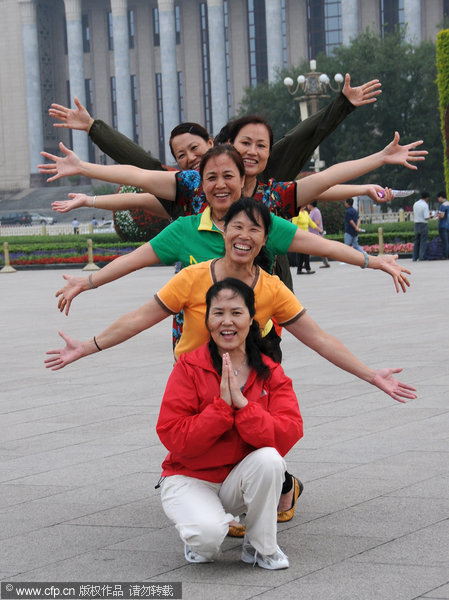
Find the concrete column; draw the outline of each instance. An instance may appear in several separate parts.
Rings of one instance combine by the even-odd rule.
[[[407,41],[417,45],[422,41],[421,16],[421,0],[404,0],[404,21],[407,26],[406,33],[406,37]]]
[[[38,35],[36,17],[36,6],[34,0],[21,0],[20,5],[22,25],[22,31],[24,51],[24,59],[26,90],[28,129],[30,171],[31,175],[38,174],[37,165],[43,161],[40,152],[44,148],[41,92],[39,60]]]
[[[359,33],[359,0],[341,0],[342,28],[342,41],[343,45],[349,45],[351,39],[356,37]]]
[[[117,105],[117,118],[118,130],[128,137],[133,138],[132,106],[131,99],[130,64],[129,55],[129,37],[127,7],[127,0],[111,0],[111,5],[114,45],[114,60],[116,83]]]
[[[71,102],[76,95],[82,104],[86,105],[85,91],[84,60],[82,30],[82,23],[81,0],[64,0],[66,17],[67,31],[68,58]],[[85,132],[73,130],[73,149],[80,158],[87,161],[89,159],[88,146],[88,137]]]
[[[179,110],[176,55],[176,40],[174,10],[174,0],[158,0],[160,35],[160,45],[162,80],[164,123],[165,150],[166,160],[170,160],[171,154],[169,144],[170,132],[179,123]]]
[[[283,68],[282,24],[281,0],[265,0],[266,33],[267,45],[267,53],[268,79],[270,83],[275,80],[276,70]]]
[[[228,120],[227,103],[226,76],[225,46],[224,23],[223,0],[207,0],[209,41],[211,89],[212,101],[212,111],[213,131],[210,132],[211,135],[216,135]]]

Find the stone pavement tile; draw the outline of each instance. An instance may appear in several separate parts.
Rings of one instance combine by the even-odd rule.
[[[94,514],[101,513],[97,504],[84,504],[60,502],[55,501],[54,497],[36,500],[12,506],[0,510],[0,540],[6,540],[20,534],[39,530],[63,523],[74,522],[79,518]],[[142,518],[142,523],[133,526],[147,527]],[[86,524],[96,525],[95,518],[93,518],[92,523],[86,522]],[[117,525],[128,526],[127,522],[123,524],[117,523]]]
[[[247,585],[243,584],[234,584],[231,575],[226,585],[200,582],[183,582],[182,590],[183,596],[183,600],[211,600],[212,598],[216,600],[245,600],[258,597],[258,595],[270,589],[270,586],[263,587],[252,584]]]
[[[0,510],[9,506],[25,504],[30,501],[39,498],[51,497],[72,489],[70,486],[34,486],[14,484],[0,484]]]
[[[85,516],[69,520],[69,524],[78,525],[112,526],[135,527],[146,527],[157,528],[168,527],[171,523],[165,515],[162,508],[159,498],[145,498],[108,509],[94,512]]]
[[[359,463],[350,463],[328,462],[308,461],[302,460],[302,454],[300,453],[291,453],[287,455],[288,470],[302,481],[305,486],[304,492],[299,501],[300,503],[304,495],[308,493],[308,483],[312,481],[321,479],[331,475],[338,474],[354,467],[358,466]]]
[[[449,471],[449,467],[447,461],[447,452],[435,452],[405,451],[393,455],[387,458],[356,467],[346,472],[347,477],[354,478],[360,477],[364,479],[368,477],[380,482],[394,479],[397,488],[406,486],[422,480],[426,480],[430,477],[436,475],[446,475]]]
[[[421,597],[427,600],[449,600],[449,581],[447,584],[440,586],[436,588]]]
[[[49,569],[51,565],[65,559],[74,558],[87,552],[97,551],[107,545],[125,539],[142,534],[142,529],[125,527],[106,527],[74,526],[61,524],[51,527],[47,527],[5,540],[0,543],[0,562],[2,569],[19,575],[37,568],[41,568],[41,573]],[[20,580],[20,576],[15,578]]]
[[[91,484],[95,484],[100,481],[107,481],[112,478],[127,475],[132,472],[138,472],[150,469],[153,462],[155,462],[155,469],[160,473],[160,466],[161,462],[155,457],[160,450],[160,447],[154,450],[150,448],[126,451],[119,454],[84,462],[59,469],[48,470],[34,475],[24,476],[16,480],[16,483],[34,484],[41,485],[52,485],[54,484],[79,486]]]
[[[354,559],[356,562],[383,563],[402,565],[425,565],[437,567],[445,565],[448,570],[448,580],[449,578],[449,522],[447,518],[416,531],[393,540],[385,544],[380,548],[374,548],[361,554]]]
[[[315,572],[286,584],[275,587],[257,597],[264,600],[296,600],[302,597],[311,600],[412,600],[441,584],[441,582],[447,580],[447,571],[440,567],[422,567],[418,565],[411,566],[356,564],[347,561]]]
[[[409,486],[401,488],[395,491],[389,492],[390,496],[412,497],[427,498],[436,498],[449,499],[449,474],[443,474],[437,476],[428,478],[428,479],[413,483]]]
[[[394,497],[378,497],[330,514],[303,525],[302,530],[305,535],[308,533],[315,534],[368,536],[381,538],[385,542],[431,525],[449,517],[449,503],[443,499],[398,498]]]

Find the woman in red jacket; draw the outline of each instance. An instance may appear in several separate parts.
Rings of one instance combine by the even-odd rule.
[[[263,354],[259,326],[254,319],[255,311],[254,294],[251,288],[240,280],[228,278],[212,285],[206,296],[206,324],[210,334],[210,343],[180,357],[169,379],[162,403],[157,428],[158,435],[170,452],[163,463],[162,504],[167,516],[173,521],[185,545],[185,557],[189,563],[210,562],[217,556],[234,515],[246,513],[246,533],[242,550],[242,561],[270,569],[280,569],[289,567],[288,558],[276,544],[277,506],[284,479],[285,465],[283,457],[302,436],[302,420],[292,382],[284,373],[282,367]]]

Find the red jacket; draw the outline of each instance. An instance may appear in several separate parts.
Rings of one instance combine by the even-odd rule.
[[[266,382],[257,377],[255,371],[251,371],[243,391],[248,403],[244,408],[237,410],[229,406],[220,396],[220,377],[213,367],[208,347],[204,345],[192,352],[180,356],[169,378],[163,399],[157,425],[157,432],[162,442],[170,452],[163,463],[163,476],[179,474],[217,483],[221,483],[237,463],[254,450],[263,447],[275,447],[283,457],[303,435],[303,425],[296,395],[293,389],[291,379],[287,377],[280,365],[265,356],[263,361],[270,367],[270,374]]]

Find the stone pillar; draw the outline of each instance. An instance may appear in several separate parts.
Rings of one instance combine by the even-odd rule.
[[[358,36],[359,32],[359,0],[341,0],[342,40],[343,45],[348,45],[352,39]]]
[[[38,174],[37,165],[43,161],[40,153],[44,148],[41,91],[39,61],[38,37],[36,17],[36,6],[34,0],[21,0],[20,5],[22,25],[22,31],[24,51],[24,60],[25,74],[29,148],[30,172],[32,177]]]
[[[116,83],[117,105],[117,118],[118,130],[131,139],[133,134],[131,91],[129,49],[129,37],[127,7],[127,0],[111,0],[111,5],[114,45],[114,60]]]
[[[169,140],[171,131],[179,122],[179,109],[176,56],[176,40],[174,10],[174,0],[158,0],[160,35],[161,70],[162,80],[164,124],[165,151],[166,161],[170,161],[171,153],[169,145]]]
[[[212,103],[212,113],[213,131],[209,132],[212,135],[216,135],[228,120],[227,94],[226,83],[225,39],[224,23],[223,0],[207,0],[209,42],[211,87]]]
[[[406,37],[407,41],[414,44],[418,44],[422,41],[421,16],[421,0],[404,0],[404,21],[407,27],[406,32]]]
[[[76,95],[82,104],[86,105],[85,91],[84,60],[82,30],[82,23],[81,0],[64,0],[66,17],[67,31],[68,56],[71,102]],[[73,130],[73,149],[78,156],[83,160],[89,161],[88,144],[88,137],[85,132]]]
[[[267,43],[267,54],[268,80],[270,83],[274,81],[277,69],[282,69],[283,65],[282,21],[281,0],[265,0],[266,35]]]

